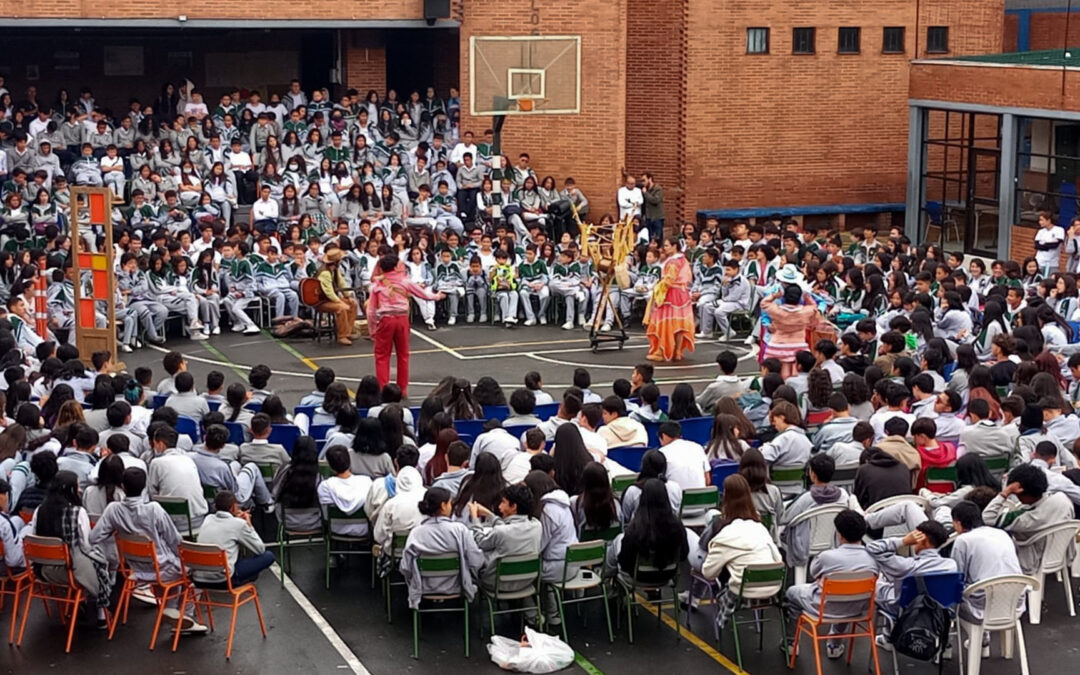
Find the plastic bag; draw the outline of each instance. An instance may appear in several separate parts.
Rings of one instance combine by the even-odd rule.
[[[526,627],[525,629],[527,646],[523,646],[521,642],[497,635],[492,637],[488,648],[492,661],[502,669],[518,672],[542,674],[555,672],[569,666],[574,660],[574,650],[557,637],[538,632]]]

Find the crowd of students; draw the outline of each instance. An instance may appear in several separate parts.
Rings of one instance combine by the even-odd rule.
[[[255,365],[244,384],[210,371],[200,392],[182,354],[172,351],[162,359],[166,376],[156,384],[150,368],[114,374],[109,353],[93,354],[93,372],[85,370],[71,347],[44,343],[31,359],[0,324],[6,362],[0,454],[0,536],[9,568],[25,566],[18,541],[28,533],[58,536],[68,544],[82,584],[102,620],[111,598],[117,559],[110,539],[116,532],[145,534],[165,553],[164,575],[179,575],[176,548],[187,526],[185,517],[168,516],[150,497],[180,497],[187,501],[197,539],[225,547],[235,582],[250,580],[274,561],[251,524],[250,509],[275,512],[289,531],[320,530],[327,506],[366,515],[366,521],[334,524],[335,532],[370,538],[381,552],[380,573],[394,573],[394,536],[409,533],[398,556],[413,607],[426,595],[462,590],[467,597],[494,583],[495,562],[506,556],[537,555],[543,560],[542,582],[562,580],[566,547],[614,528],[604,573],[614,579],[634,574],[639,562],[661,570],[683,563],[726,589],[719,597],[721,622],[734,610],[740,575],[747,564],[784,561],[793,568],[809,564],[810,580],[787,589],[786,605],[794,614],[818,606],[822,578],[841,570],[877,573],[879,605],[895,614],[904,577],[939,571],[961,571],[969,584],[1003,574],[1036,573],[1041,565],[1042,546],[1014,547],[1046,526],[1072,520],[1080,503],[1080,476],[1074,454],[1080,431],[1057,359],[1020,350],[1010,381],[1000,387],[967,345],[941,350],[940,365],[924,353],[940,348],[930,339],[918,366],[906,341],[877,356],[847,333],[843,357],[829,339],[795,355],[798,373],[784,380],[779,359],[764,358],[759,376],[739,377],[735,353],[719,353],[717,379],[698,392],[683,382],[662,398],[651,365],[640,364],[605,397],[593,390],[587,369],[574,372],[574,385],[554,397],[534,371],[508,397],[495,379],[444,378],[414,410],[405,406],[399,386],[363,377],[354,397],[327,367],[314,373],[315,388],[291,416],[272,388],[272,369]],[[709,486],[714,471],[727,466],[719,509],[704,514],[704,527],[684,528],[683,490]],[[834,519],[840,546],[811,558],[809,522],[794,522],[801,513],[828,503],[845,507]],[[463,572],[457,577],[432,579],[418,574],[418,556],[459,553]],[[611,479],[634,472],[619,463],[625,449],[649,446],[652,428],[660,447],[645,450],[630,487],[616,494]],[[553,593],[528,618],[556,629],[561,621]],[[269,439],[277,425],[295,426],[301,434],[289,450]],[[702,417],[713,421],[709,435],[684,439],[683,424]],[[190,608],[168,607],[187,633],[202,631]],[[804,469],[808,483],[771,483],[777,469]],[[930,507],[909,503],[866,511],[886,498],[921,495]],[[506,412],[486,421],[474,437],[458,430],[463,421],[483,420],[502,405]],[[975,597],[961,610],[977,621],[982,609]],[[955,479],[934,478],[934,468],[955,468]],[[826,647],[832,659],[845,651],[839,639]],[[178,434],[176,425],[186,419],[198,433]],[[906,536],[881,538],[881,531],[900,527]],[[553,416],[535,412],[558,401]]]

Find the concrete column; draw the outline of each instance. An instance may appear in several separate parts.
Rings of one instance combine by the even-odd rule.
[[[1014,223],[1016,194],[1017,138],[1018,118],[1010,113],[1001,114],[1001,138],[999,188],[999,232],[997,244],[997,255],[999,259],[1006,260],[1010,259],[1011,234]]]
[[[923,145],[923,139],[926,120],[926,110],[913,104],[909,109],[909,137],[907,167],[906,203],[905,214],[905,235],[914,243],[921,241],[924,217],[922,217],[921,208],[923,201],[923,187],[921,178],[926,157]]]

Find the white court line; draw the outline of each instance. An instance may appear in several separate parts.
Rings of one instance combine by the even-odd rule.
[[[369,671],[323,616],[294,583],[289,576],[284,575],[284,586],[290,595],[344,660],[351,671],[356,675],[371,675]],[[280,570],[276,562],[270,569],[274,577],[280,575]]]
[[[465,360],[468,358],[455,350],[437,341],[420,331],[415,329],[411,329],[411,333],[431,345],[460,360]]]

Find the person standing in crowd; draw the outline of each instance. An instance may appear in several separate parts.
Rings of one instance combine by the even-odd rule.
[[[656,183],[651,172],[645,172],[642,176],[644,211],[643,215],[644,224],[648,231],[649,239],[653,241],[660,241],[663,236],[665,217],[663,191],[660,185]]]
[[[678,248],[677,242],[671,238],[665,238],[661,247],[664,256],[663,276],[654,290],[646,311],[645,321],[650,348],[646,358],[651,361],[681,361],[686,351],[693,351],[695,329],[692,303],[689,292],[692,275],[691,266]]]

